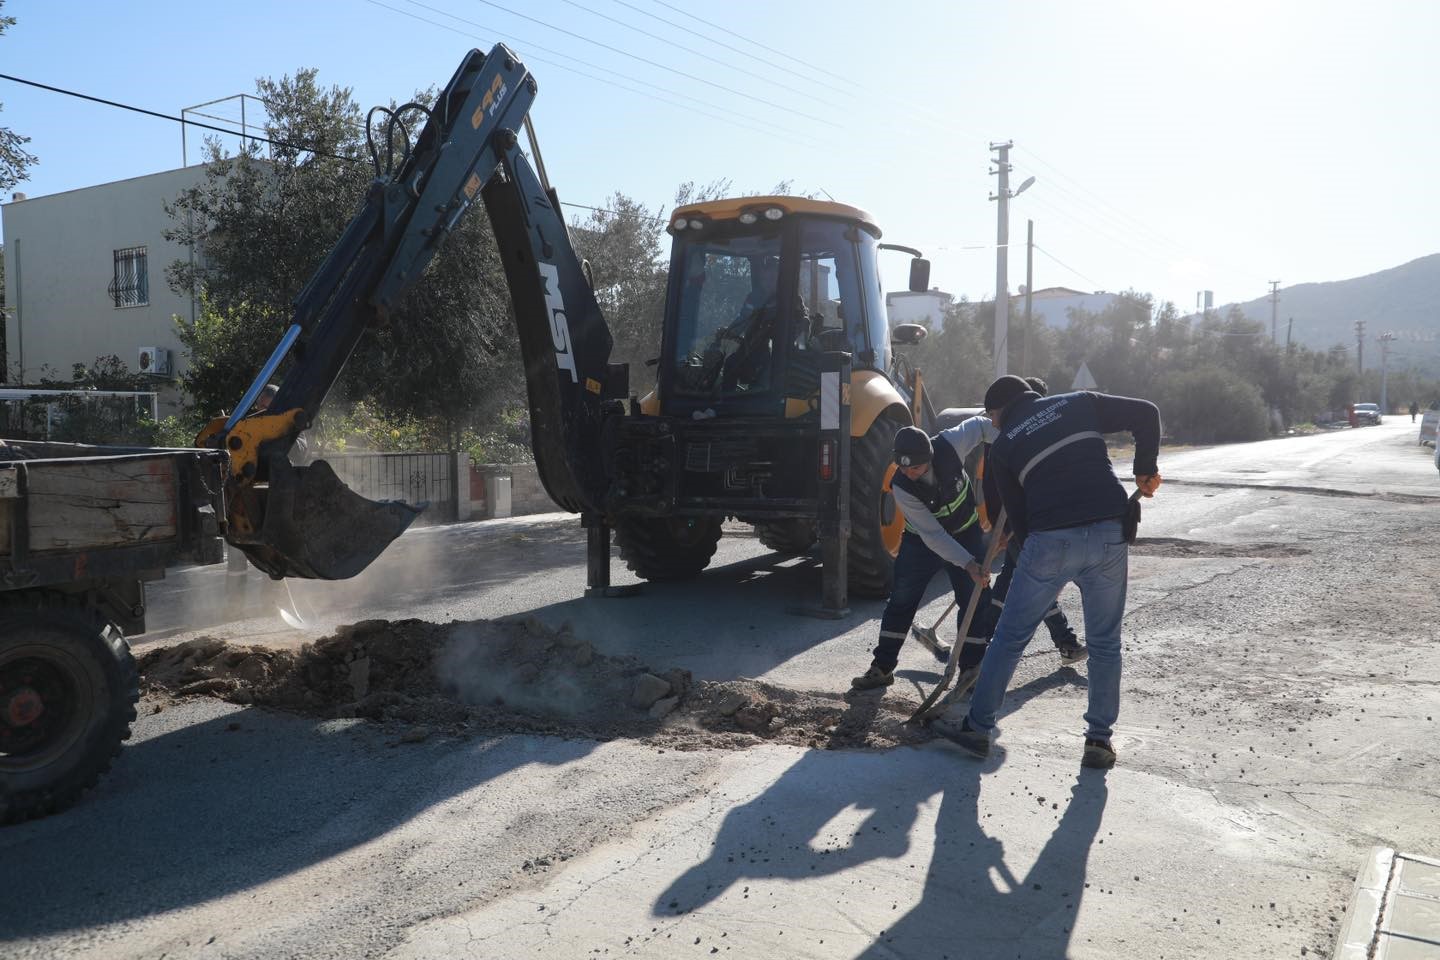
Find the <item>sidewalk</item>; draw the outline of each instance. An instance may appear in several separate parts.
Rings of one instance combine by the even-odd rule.
[[[1440,957],[1440,861],[1387,848],[1374,848],[1360,871],[1334,954],[1336,960],[1433,960]]]

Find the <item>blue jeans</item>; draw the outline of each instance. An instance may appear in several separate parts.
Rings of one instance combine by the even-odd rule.
[[[1020,548],[1016,540],[1012,539],[1006,546],[1004,561],[1000,572],[992,584],[990,602],[984,612],[982,632],[987,636],[993,636],[1019,559]],[[1063,645],[1076,643],[1078,639],[1057,602],[1045,613],[1044,622],[1057,649]]]
[[[1128,577],[1128,550],[1118,520],[1107,520],[1072,528],[1031,532],[1024,544],[1005,605],[985,657],[969,707],[968,720],[971,729],[992,733],[1014,670],[1029,640],[1067,582],[1074,582],[1080,590],[1089,655],[1088,680],[1087,738],[1109,741],[1118,715],[1121,669],[1121,631]]]
[[[897,665],[899,652],[909,632],[924,593],[934,575],[943,568],[949,578],[961,618],[976,584],[964,569],[947,562],[927,547],[920,536],[907,531],[903,536],[895,564],[892,591],[882,616],[879,641],[873,652],[873,664],[891,672]],[[975,619],[969,633],[974,640],[962,648],[959,666],[964,668],[978,662],[984,648],[985,635],[979,622],[988,598],[988,588],[980,597]],[[961,546],[980,562],[984,555],[984,539],[977,523],[955,536]]]

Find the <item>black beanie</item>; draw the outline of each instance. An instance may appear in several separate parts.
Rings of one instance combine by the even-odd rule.
[[[1022,394],[1030,390],[1029,386],[1023,378],[1015,375],[1008,375],[997,378],[989,387],[984,396],[984,406],[987,411],[994,410],[1002,410]]]
[[[921,428],[906,425],[897,432],[894,439],[894,462],[902,467],[917,466],[930,463],[933,457],[933,449],[930,438]]]

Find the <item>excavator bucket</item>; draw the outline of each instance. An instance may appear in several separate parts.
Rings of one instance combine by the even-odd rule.
[[[296,467],[282,460],[272,465],[267,489],[255,492],[263,496],[263,521],[253,540],[239,544],[256,566],[273,576],[334,580],[350,578],[361,572],[420,515],[429,503],[413,505],[397,501],[371,501],[347,488],[326,460]]]

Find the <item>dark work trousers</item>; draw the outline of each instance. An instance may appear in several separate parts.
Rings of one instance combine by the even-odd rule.
[[[898,654],[908,634],[925,591],[934,575],[943,568],[953,588],[960,620],[976,584],[963,568],[948,563],[930,549],[917,534],[905,531],[895,563],[893,587],[882,617],[879,641],[873,652],[873,665],[892,672],[898,663]],[[982,632],[972,622],[971,641],[962,649],[959,667],[964,668],[980,662],[988,634]],[[986,543],[976,522],[955,537],[961,546],[979,562],[983,562]],[[981,595],[975,618],[978,622],[988,605],[989,592],[987,588]]]
[[[992,636],[999,619],[1019,558],[1021,544],[1013,537],[1007,545],[1002,569],[992,584],[989,600],[983,615],[977,614],[977,619],[982,619],[982,627],[977,631],[988,638]],[[1049,631],[1051,639],[1057,648],[1065,644],[1079,642],[1077,637],[1056,601],[1045,615],[1044,622]]]

